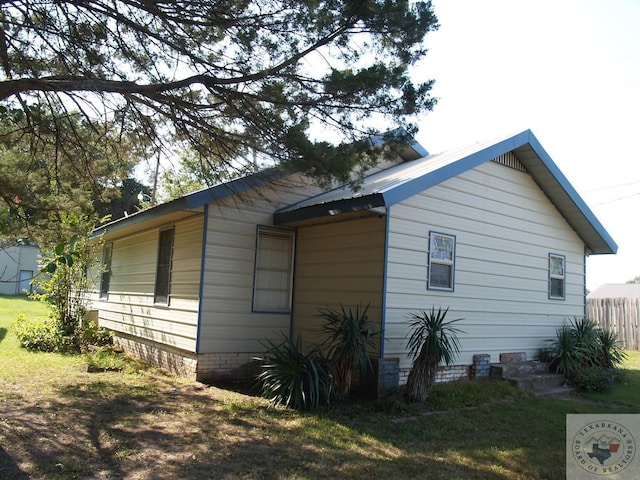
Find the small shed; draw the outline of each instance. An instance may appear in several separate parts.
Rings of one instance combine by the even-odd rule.
[[[640,350],[640,284],[631,283],[623,284],[604,284],[597,288],[587,296],[588,317],[597,323],[601,328],[615,332],[625,348],[631,350]]]
[[[27,294],[32,292],[31,280],[39,271],[38,267],[39,247],[26,241],[21,241],[16,243],[0,246],[0,294],[5,295]]]

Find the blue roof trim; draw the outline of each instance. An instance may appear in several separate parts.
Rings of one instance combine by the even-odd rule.
[[[307,220],[309,219],[349,213],[381,207],[385,206],[385,200],[382,194],[373,194],[363,197],[346,199],[334,202],[322,203],[285,212],[279,211],[275,212],[273,216],[273,221],[274,225],[280,225],[287,223]]]
[[[197,208],[206,204],[224,199],[239,193],[255,188],[282,177],[284,173],[276,169],[269,169],[262,172],[239,178],[223,184],[194,192],[183,197],[186,200],[188,208]]]
[[[413,149],[419,156],[419,158],[425,157],[429,155],[429,153],[426,148],[425,148],[418,142],[414,140],[413,142],[409,144],[409,147]]]
[[[273,217],[276,224],[308,220],[337,213],[344,213],[381,206],[389,207],[476,167],[499,156],[512,151],[524,154],[529,147],[537,158],[533,160],[522,160],[528,170],[532,171],[541,165],[546,169],[547,176],[539,172],[531,176],[555,205],[575,231],[587,234],[589,229],[599,237],[596,248],[583,238],[588,247],[596,253],[616,253],[618,246],[554,162],[530,130],[526,130],[487,146],[478,146],[479,150],[473,151],[430,172],[401,183],[381,192],[360,196],[354,193],[350,198],[326,202],[295,209],[295,204],[284,208]],[[565,192],[562,196],[552,193],[549,182],[553,182]],[[574,204],[569,207],[562,207],[561,201],[568,199]],[[324,194],[319,194],[319,202]]]
[[[282,177],[286,173],[276,169],[269,169],[262,172],[239,178],[226,183],[203,189],[173,200],[116,220],[95,229],[92,233],[91,237],[97,237],[108,231],[114,231],[176,212],[197,209],[212,202],[216,202],[259,186]]]
[[[424,146],[411,137],[407,135],[407,132],[403,129],[401,128],[382,134],[370,136],[370,142],[373,147],[379,147],[388,143],[390,138],[395,138],[399,140],[403,140],[410,139],[410,142],[406,143],[406,146],[413,150],[417,154],[416,158],[415,156],[399,154],[405,161],[424,157],[429,155],[429,153]]]
[[[618,248],[617,244],[609,234],[598,219],[554,162],[531,131],[527,129],[528,137],[528,143],[544,164],[551,174],[557,181],[598,234],[607,245],[612,253],[616,253]]]

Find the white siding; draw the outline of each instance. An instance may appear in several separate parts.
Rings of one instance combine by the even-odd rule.
[[[330,307],[340,312],[341,306],[348,308],[364,307],[369,304],[368,314],[370,320],[380,325],[382,300],[385,228],[385,218],[372,217],[351,221],[334,223],[302,228],[298,229],[296,272],[294,299],[294,339],[301,334],[307,347],[322,340],[319,335],[320,320],[318,310]]]
[[[185,350],[195,353],[202,244],[203,216],[199,215],[188,219],[160,227],[175,226],[174,242],[169,305],[154,304],[154,289],[158,248],[159,228],[154,228],[113,241],[112,270],[108,299],[106,301],[97,299],[95,292],[93,298],[93,308],[99,309],[100,324],[115,331],[133,335],[138,337]]]
[[[202,306],[199,353],[247,353],[264,351],[262,344],[267,338],[277,342],[281,337],[281,333],[288,335],[290,329],[291,317],[289,313],[257,313],[252,311],[253,287],[257,225],[272,225],[274,211],[314,193],[314,187],[298,177],[291,177],[274,186],[267,186],[209,206],[205,263],[204,290]]]
[[[411,366],[406,351],[409,313],[441,307],[449,307],[448,319],[464,318],[457,326],[466,333],[460,334],[462,352],[456,363],[470,364],[474,353],[490,353],[495,363],[503,352],[526,351],[530,358],[568,317],[584,315],[584,245],[527,173],[489,162],[391,207],[388,262],[385,357],[400,357],[402,369]],[[440,292],[427,289],[428,235],[430,231],[456,235],[455,288],[454,292]],[[562,301],[548,299],[548,253],[566,255],[566,299]]]
[[[31,292],[30,279],[39,273],[38,263],[39,251],[38,247],[27,245],[13,245],[15,246],[0,247],[0,294],[5,295],[11,295]]]

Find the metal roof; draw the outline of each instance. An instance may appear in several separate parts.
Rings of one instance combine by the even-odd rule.
[[[92,232],[92,238],[115,233],[120,234],[149,227],[176,220],[180,218],[204,212],[203,205],[224,199],[280,178],[283,174],[273,169],[261,172],[208,188],[200,190],[173,200],[119,219],[99,227]]]
[[[623,284],[604,284],[595,289],[594,291],[589,293],[587,297],[589,299],[612,298],[631,298],[640,299],[640,284],[628,283]]]
[[[483,143],[477,143],[462,149],[426,156],[422,158],[390,167],[366,177],[357,191],[347,185],[304,200],[278,210],[274,215],[274,223],[281,224],[299,222],[329,216],[391,206],[508,152],[513,152],[531,175],[533,179],[584,242],[591,254],[615,253],[618,247],[608,233],[550,157],[529,129],[514,135]]]
[[[240,194],[253,188],[275,181],[293,173],[276,168],[270,168],[263,171],[191,193],[163,204],[126,216],[99,227],[92,232],[92,237],[101,237],[127,234],[134,231],[159,225],[196,214],[204,213],[204,205],[222,200],[229,197]],[[427,150],[415,140],[402,137],[402,132],[397,132],[399,145],[398,154],[403,161],[410,161],[420,158],[428,154]],[[372,138],[372,145],[381,146],[385,144],[384,136]]]

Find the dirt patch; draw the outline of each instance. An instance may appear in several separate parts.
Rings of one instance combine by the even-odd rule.
[[[261,449],[270,449],[270,440],[260,441],[259,430],[264,427],[260,413],[269,408],[264,401],[235,392],[188,382],[160,373],[139,377],[111,372],[87,374],[86,370],[69,376],[73,381],[56,380],[53,385],[39,391],[36,385],[17,383],[0,385],[3,391],[0,406],[0,478],[23,479],[80,478],[104,479],[207,478],[243,478],[244,474],[233,473],[252,471]]]

